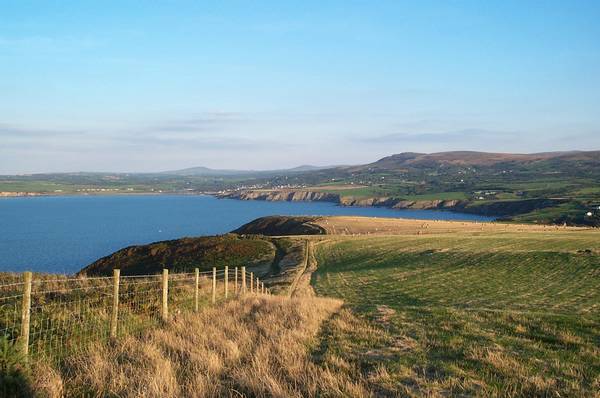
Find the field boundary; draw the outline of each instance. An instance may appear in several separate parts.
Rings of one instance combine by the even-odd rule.
[[[88,348],[91,342],[116,341],[128,334],[139,333],[151,327],[159,327],[171,321],[183,312],[198,312],[200,306],[213,305],[226,300],[239,298],[249,294],[270,295],[270,291],[262,280],[244,267],[218,269],[214,266],[211,271],[200,272],[198,268],[189,273],[171,273],[165,268],[161,274],[147,275],[121,276],[120,269],[114,269],[112,277],[69,277],[34,275],[30,272],[24,272],[20,277],[15,275],[9,280],[0,281],[0,337],[20,361],[26,363],[31,359],[61,360],[68,355]]]

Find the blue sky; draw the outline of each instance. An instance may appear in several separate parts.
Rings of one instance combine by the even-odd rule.
[[[269,169],[307,164],[348,164],[369,162],[386,155],[406,151],[480,150],[510,152],[533,152],[574,149],[600,149],[600,2],[596,1],[313,1],[234,2],[224,1],[114,1],[3,1],[0,10],[0,173],[63,171],[157,171],[201,165],[218,168]]]

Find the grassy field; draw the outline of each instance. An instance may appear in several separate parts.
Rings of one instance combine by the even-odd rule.
[[[411,236],[412,240],[416,239],[414,235],[430,236],[435,235],[437,239],[451,240],[456,238],[459,242],[471,245],[478,245],[478,238],[483,239],[486,250],[491,248],[494,240],[498,238],[509,239],[509,244],[515,241],[532,242],[538,241],[548,249],[553,250],[555,244],[563,244],[575,248],[579,248],[583,245],[591,246],[597,248],[600,234],[596,228],[563,227],[531,224],[501,223],[486,223],[434,220],[416,220],[392,218],[372,218],[356,216],[338,216],[334,217],[320,217],[311,222],[325,230],[327,234],[336,235],[344,234],[349,235],[398,235]],[[510,240],[509,234],[518,234]],[[418,238],[416,242],[428,242]],[[443,249],[444,245],[439,246]]]
[[[188,273],[173,278],[170,322],[159,321],[160,277],[122,276],[119,342],[107,340],[111,279],[99,279],[93,284],[77,279],[77,288],[63,292],[54,276],[34,285],[32,368],[24,373],[15,368],[24,379],[11,385],[39,391],[44,396],[161,396],[396,397],[449,396],[516,397],[600,397],[600,233],[597,229],[532,225],[345,217],[302,217],[294,221],[284,217],[268,217],[245,231],[250,235],[270,232],[271,237],[221,238],[241,246],[237,251],[228,245],[224,250],[237,255],[267,239],[271,262],[264,272],[266,282],[279,297],[244,296],[239,300],[220,300],[216,306],[209,306],[210,280],[201,280],[201,312],[193,316],[190,310],[193,281]],[[185,258],[190,241],[184,239],[148,246],[139,253],[130,252],[132,263],[147,260],[146,252],[162,258],[161,249]],[[18,333],[18,323],[9,323],[19,311],[5,307],[6,331]],[[58,357],[49,334],[61,337],[55,346],[68,348]],[[16,279],[3,275],[9,290]],[[0,377],[3,364],[2,344],[0,340]],[[50,346],[35,345],[35,341],[50,341]],[[65,320],[78,319],[75,329]],[[344,301],[315,298],[314,294]],[[220,282],[216,290],[222,294],[224,286]],[[250,250],[261,258],[263,251]],[[52,353],[53,361],[41,354]],[[118,263],[125,264],[124,258],[117,256]],[[58,299],[58,307],[47,303]]]
[[[374,377],[379,388],[394,394],[408,395],[551,396],[597,396],[600,386],[600,242],[597,233],[582,231],[546,232],[542,231],[506,232],[489,230],[482,232],[454,232],[450,234],[341,237],[331,237],[316,245],[317,272],[313,274],[312,283],[317,294],[340,298],[359,316],[351,323],[332,323],[325,332],[323,344],[328,352],[355,364]]]

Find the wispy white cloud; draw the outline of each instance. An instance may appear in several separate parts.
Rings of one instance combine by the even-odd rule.
[[[163,121],[143,127],[139,132],[155,133],[153,132],[176,133],[195,133],[221,131],[244,122],[249,122],[250,120],[247,116],[241,113],[233,112],[206,112],[194,117],[186,119],[172,120]]]
[[[518,136],[518,132],[491,131],[477,128],[466,129],[443,132],[404,133],[398,133],[388,134],[371,137],[362,137],[358,140],[365,143],[379,144],[394,143],[403,143],[403,142],[428,144],[433,143],[473,143],[483,141],[490,143],[493,141],[504,141],[513,139]]]
[[[59,129],[50,129],[31,127],[15,126],[15,125],[0,123],[0,137],[7,139],[27,139],[34,138],[36,139],[46,137],[66,137],[84,134],[86,132],[81,130]]]
[[[204,112],[188,118],[163,120],[117,127],[90,130],[55,128],[46,129],[28,126],[20,126],[0,123],[0,135],[4,149],[22,150],[43,149],[50,153],[56,151],[85,152],[103,150],[124,151],[128,150],[147,151],[163,150],[170,151],[176,150],[215,151],[239,151],[260,148],[286,147],[286,144],[275,139],[258,135],[254,136],[244,129],[252,123],[252,119],[240,113],[232,112]]]

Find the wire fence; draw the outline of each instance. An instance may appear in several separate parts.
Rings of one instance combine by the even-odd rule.
[[[120,276],[120,270],[115,270],[112,277],[80,277],[74,278],[51,276],[33,276],[29,271],[20,276],[4,277],[0,282],[0,338],[7,339],[9,344],[21,353],[24,361],[33,358],[41,358],[52,361],[60,360],[71,354],[83,351],[93,342],[107,341],[124,335],[138,333],[150,327],[157,327],[183,312],[198,311],[200,307],[247,294],[271,294],[262,281],[244,267],[226,268],[203,272],[181,273],[170,274],[165,268],[162,274],[152,275]]]

